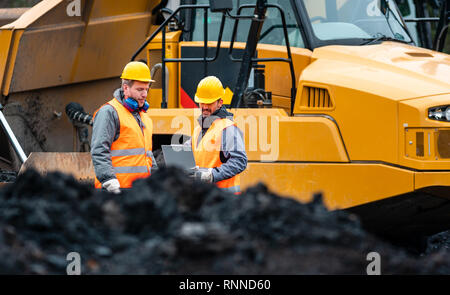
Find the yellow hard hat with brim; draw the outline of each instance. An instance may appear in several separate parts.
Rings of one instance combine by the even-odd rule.
[[[223,97],[225,93],[225,89],[223,87],[221,81],[217,77],[213,76],[209,76],[204,78],[199,82],[195,96],[195,102],[209,104],[214,102]]]
[[[151,79],[150,69],[148,67],[145,63],[137,61],[133,61],[133,62],[128,63],[125,67],[120,78],[122,79],[139,81],[144,82],[155,82],[155,81]]]

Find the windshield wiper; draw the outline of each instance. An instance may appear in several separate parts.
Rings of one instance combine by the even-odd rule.
[[[388,0],[382,0],[382,4],[385,6],[384,10],[386,11],[384,12],[382,11],[385,17],[390,30],[394,35],[398,33],[396,33],[394,32],[390,24],[389,19],[391,14],[393,15],[395,20],[403,29],[408,36],[411,41],[410,42],[406,42],[407,44],[412,43],[414,43],[413,39],[410,34],[407,27],[406,27],[405,23],[404,23],[400,20],[392,9]],[[400,41],[401,43],[401,40],[397,40]]]
[[[376,42],[383,41],[394,41],[403,43],[408,44],[410,43],[407,41],[391,37],[384,35],[380,35],[377,37],[365,39],[362,40],[366,41],[360,44],[361,45],[368,45]]]

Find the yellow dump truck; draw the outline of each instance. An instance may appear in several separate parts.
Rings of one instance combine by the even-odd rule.
[[[78,1],[44,0],[11,23],[0,28],[0,87],[3,112],[27,155],[31,152],[87,152],[88,127],[80,127],[80,118],[92,113],[112,96],[112,91],[120,85],[119,76],[124,65],[131,59],[147,61],[155,81],[149,93],[150,115],[154,124],[154,152],[163,144],[181,142],[190,136],[199,113],[193,100],[196,84],[206,75],[217,75],[227,88],[224,100],[244,133],[249,163],[241,178],[242,189],[261,181],[278,194],[294,197],[301,201],[309,201],[315,192],[322,192],[328,209],[345,209],[359,214],[364,221],[382,231],[401,234],[430,234],[450,228],[450,55],[416,47],[393,0],[324,0],[182,1],[171,10],[166,8],[167,1]],[[80,116],[66,117],[65,108],[71,101],[81,105]],[[1,144],[0,157],[13,162],[15,157],[9,145]],[[7,142],[5,134],[0,135],[2,142]]]

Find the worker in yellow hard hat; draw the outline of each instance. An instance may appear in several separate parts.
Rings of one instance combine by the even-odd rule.
[[[133,180],[150,176],[152,167],[155,163],[152,152],[152,134],[153,124],[151,118],[145,114],[149,106],[146,100],[150,85],[153,81],[148,66],[142,62],[130,62],[124,68],[121,76],[122,86],[114,92],[114,98],[105,104],[95,113],[94,118],[91,147],[91,154],[96,176],[95,187],[99,189],[103,188],[112,193],[120,193],[122,188],[131,188]]]
[[[194,130],[192,137],[187,143],[191,145],[197,167],[193,173],[194,177],[203,181],[214,183],[220,188],[236,194],[240,194],[240,178],[239,174],[246,169],[247,163],[247,157],[242,132],[233,121],[233,114],[227,111],[223,104],[222,96],[226,93],[220,80],[214,76],[207,76],[199,82],[195,96],[195,102],[197,102],[202,112],[198,119],[198,125]]]

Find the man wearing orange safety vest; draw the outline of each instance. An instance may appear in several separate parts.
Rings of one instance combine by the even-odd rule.
[[[246,169],[247,163],[247,157],[242,132],[233,121],[233,114],[228,112],[223,105],[223,98],[225,91],[220,80],[214,76],[208,76],[199,82],[195,96],[195,102],[199,103],[202,113],[198,119],[199,124],[194,130],[192,138],[185,144],[191,144],[195,160],[197,167],[193,173],[194,177],[203,181],[214,183],[221,189],[237,194],[240,194],[240,173]]]
[[[150,84],[152,80],[148,66],[141,62],[130,62],[125,67],[121,76],[123,86],[114,92],[114,98],[105,104],[95,113],[94,118],[91,147],[91,154],[96,176],[94,187],[99,189],[103,188],[112,193],[120,193],[122,188],[131,188],[133,180],[150,176],[152,165],[152,132],[153,126],[151,118],[145,114],[149,106],[146,100]]]

